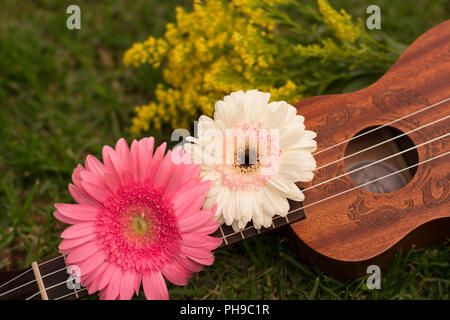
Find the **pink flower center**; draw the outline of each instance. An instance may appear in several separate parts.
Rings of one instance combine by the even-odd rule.
[[[109,197],[103,204],[105,208],[98,220],[98,228],[101,241],[109,254],[109,261],[114,262],[125,270],[133,268],[138,271],[150,270],[159,270],[165,263],[170,261],[179,254],[181,243],[181,235],[174,212],[170,204],[164,198],[161,192],[146,185],[133,184],[123,186],[113,193]]]

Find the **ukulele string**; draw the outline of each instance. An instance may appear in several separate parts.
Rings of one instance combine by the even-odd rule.
[[[332,161],[315,169],[314,171],[317,171],[321,169],[329,166],[335,163],[342,161],[359,154],[364,152],[382,145],[388,142],[393,141],[401,137],[417,131],[445,120],[449,118],[450,114],[446,116],[416,128],[391,138],[380,142],[376,144],[355,152],[342,158]]]
[[[450,100],[450,97],[445,99],[431,105],[425,107],[419,110],[394,120],[382,125],[365,132],[357,135],[353,137],[340,142],[336,144],[316,152],[312,155],[316,155],[328,150],[332,149],[345,143],[363,136],[376,131],[383,128],[395,123],[403,120],[412,116],[428,110],[434,107],[444,103]]]
[[[63,296],[58,297],[53,300],[59,300],[65,298],[74,294],[78,294],[78,293],[83,291],[88,289],[84,287],[79,290],[75,290],[75,291],[70,293]]]
[[[386,178],[417,166],[439,158],[444,156],[450,154],[450,150],[448,152],[435,156],[410,166],[389,174],[360,185],[354,186],[356,187],[351,188],[339,193],[320,200],[291,211],[289,213],[297,212],[303,209],[322,202],[338,196],[351,191],[381,180]],[[68,282],[67,279],[66,281],[56,284],[50,287],[46,288],[47,291],[59,286]],[[75,291],[68,294],[56,298],[53,300],[58,300],[71,295],[75,293]],[[40,294],[40,292],[38,292],[25,299],[28,300]],[[228,237],[232,235],[237,234],[246,230],[250,228],[246,228],[238,232],[234,233],[226,236]],[[86,290],[86,287],[77,291],[77,293],[81,291]],[[280,216],[274,219],[274,220],[278,218],[283,218]]]
[[[0,297],[12,292],[16,290],[26,286],[33,283],[37,282],[37,280],[35,279],[9,290],[5,292],[1,293],[0,292]],[[46,277],[50,276],[54,274],[67,269],[67,267],[64,267],[60,269],[47,274],[43,276],[41,276],[41,280],[42,279]],[[58,258],[62,256],[63,255],[59,255]]]
[[[0,288],[7,285],[8,284],[23,276],[32,270],[32,268],[30,268],[25,271],[12,279],[0,285]],[[42,266],[59,258],[62,256],[66,256],[62,254],[63,255],[59,255],[53,258],[38,264],[38,267]],[[4,295],[17,289],[27,285],[31,283],[36,282],[36,278],[35,280],[29,282],[25,284],[13,289],[3,293],[0,293],[0,296]],[[44,278],[45,276],[41,277]]]
[[[397,119],[358,135],[316,152],[312,155],[316,155],[336,147],[350,141],[358,138],[392,124],[405,119],[409,117],[430,109],[446,102],[450,100],[450,98],[448,98],[428,106],[424,108]],[[345,157],[341,159],[336,160],[331,163],[326,164],[314,170],[318,170],[332,164],[357,154],[368,150],[378,146],[382,144],[396,139],[409,133],[411,133],[444,120],[450,116],[445,117],[437,120],[402,134],[394,137],[388,140],[367,148],[363,150],[358,151]],[[12,279],[0,285],[0,288],[23,276],[28,273],[32,269],[28,269],[28,270],[19,275]],[[36,280],[34,280],[25,284],[1,294],[0,295],[1,296],[31,283],[36,282]],[[37,266],[40,266],[59,258],[65,255],[60,255],[52,259],[44,262]],[[251,228],[251,226],[240,231],[239,232],[246,230]],[[231,234],[227,235],[227,237],[236,234],[235,232]],[[329,182],[338,178],[336,177],[331,180],[325,182]],[[278,218],[282,218],[281,216],[273,218],[274,220]],[[303,191],[313,189],[310,187]],[[295,211],[288,212],[288,214],[295,212]],[[356,169],[349,173],[351,173],[359,169]],[[296,210],[301,210],[301,208]],[[321,184],[326,183],[322,182]]]
[[[47,287],[46,286],[45,291],[48,292],[52,289],[57,287],[63,284],[72,283],[73,283],[70,278],[60,283],[55,284],[49,287]],[[24,300],[29,300],[38,295],[42,292],[39,291],[38,292],[27,298]],[[59,271],[66,269],[67,268],[64,268]],[[76,293],[74,292],[70,293],[72,294]]]
[[[373,180],[357,186],[351,188],[334,195],[328,197],[312,203],[304,206],[300,208],[292,210],[290,213],[293,213],[299,211],[303,209],[330,199],[351,191],[352,191],[370,184],[376,182],[394,175],[417,166],[450,154],[450,151],[444,153],[434,157],[422,161],[410,166],[389,174]]]
[[[302,190],[304,192],[315,188],[326,183],[331,182],[335,180],[345,176],[364,169],[382,162],[395,157],[402,154],[418,148],[428,144],[444,138],[450,135],[450,133],[446,133],[448,134],[445,134],[425,142],[414,146],[397,153],[394,154],[373,162],[340,175],[324,181],[320,183],[313,185]]]
[[[410,169],[420,165],[444,156],[450,153],[450,151],[439,155],[425,160],[423,161],[402,169],[381,177],[351,188],[323,199],[317,201],[301,207],[297,209],[292,210],[287,213],[288,214],[294,213],[304,209],[311,206],[333,198],[346,193],[360,188],[370,184],[381,180]],[[238,231],[227,235],[220,238],[223,239],[241,233],[245,231],[254,228],[251,226]],[[276,216],[272,221],[286,217],[280,216]]]
[[[69,295],[77,294],[82,291],[87,290],[87,289],[88,288],[84,287],[79,290],[74,290],[74,291],[70,293],[53,299],[54,300],[59,300],[66,297],[71,296]],[[59,283],[47,288],[46,289],[45,287],[46,291],[48,291],[59,286],[70,282],[71,281],[67,280],[66,281]],[[40,294],[40,291],[27,298],[24,300],[29,300]]]

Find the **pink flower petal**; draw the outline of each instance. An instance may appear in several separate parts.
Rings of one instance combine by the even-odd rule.
[[[218,227],[218,223],[213,220],[214,214],[211,210],[201,210],[195,214],[189,215],[184,215],[179,218],[180,232],[199,232],[198,229],[204,226],[211,226],[212,232],[202,232],[207,234],[214,232]]]
[[[146,181],[150,184],[154,183],[153,182],[154,177],[156,173],[159,169],[160,164],[163,158],[167,144],[165,142],[159,146],[156,150],[153,156],[152,160],[152,164],[151,166],[147,168],[145,176],[147,178]]]
[[[189,258],[185,257],[181,257],[177,260],[181,264],[187,269],[193,272],[199,272],[203,269],[203,265],[194,261]]]
[[[95,279],[94,276],[94,272],[86,276],[81,278],[81,284],[82,286],[87,288],[88,289],[88,293],[91,294],[95,292],[93,289],[89,289],[92,287],[92,283],[93,283]]]
[[[141,140],[140,144],[139,145],[139,175],[140,180],[139,181],[143,182],[148,180],[152,165],[153,165],[153,155],[154,143],[154,139],[155,138],[151,137],[150,138]]]
[[[113,192],[115,192],[118,187],[119,187],[121,183],[120,182],[115,175],[116,174],[112,174],[107,171],[105,171],[104,178],[105,186],[106,184],[107,188]]]
[[[133,176],[131,172],[126,170],[123,170],[122,175],[122,179],[124,183],[125,184],[134,182],[133,181]]]
[[[98,159],[91,155],[88,155],[86,159],[85,166],[86,164],[86,169],[93,173],[94,173],[98,176],[102,176],[103,173],[105,168],[104,167],[104,166]]]
[[[162,161],[163,158],[166,150],[167,144],[166,142],[163,142],[156,150],[153,156],[153,160],[154,160],[158,162]]]
[[[120,293],[120,284],[122,276],[123,276],[122,271],[120,268],[116,268],[116,269],[109,282],[107,287],[106,288],[105,300],[113,300],[117,299]]]
[[[130,269],[124,272],[121,280],[120,287],[120,300],[130,300],[132,297],[134,293],[135,285],[137,274],[136,272]]]
[[[125,168],[128,169],[128,164],[130,163],[129,159],[130,160],[129,156],[130,156],[128,145],[125,139],[124,138],[120,138],[117,142],[115,148],[116,153],[122,161]]]
[[[64,223],[69,224],[75,224],[81,222],[81,221],[69,218],[63,215],[58,211],[54,211],[53,214],[56,219]]]
[[[214,260],[214,255],[208,250],[204,248],[196,248],[187,246],[183,244],[182,243],[181,250],[182,254],[186,255],[188,257],[194,261],[204,265],[212,265],[212,264]]]
[[[80,268],[81,274],[81,276],[85,276],[87,275],[94,270],[95,270],[99,267],[102,262],[104,262],[107,257],[107,254],[102,249],[88,259],[85,260],[78,264]]]
[[[105,288],[109,283],[113,275],[119,267],[118,268],[115,264],[109,263],[107,267],[105,269],[103,273],[100,277],[98,286],[98,290],[101,290]]]
[[[102,207],[102,206],[98,201],[94,199],[86,193],[74,185],[73,184],[69,184],[69,191],[72,196],[77,203],[82,204],[98,207]]]
[[[209,189],[209,183],[205,184],[198,184],[187,190],[183,189],[181,192],[181,190],[174,195],[172,199],[172,204],[178,218],[180,220],[182,215],[192,215],[199,211],[204,201],[204,196]]]
[[[141,283],[141,274],[137,273],[136,275],[135,282],[135,291],[136,295],[140,295],[139,294]]]
[[[89,171],[85,171],[80,173],[82,180],[82,182],[87,182],[100,188],[105,188],[106,186],[104,181],[103,174],[100,176],[95,173]]]
[[[97,235],[94,233],[90,234],[90,235],[83,237],[71,239],[63,239],[59,245],[58,249],[62,251],[66,251],[68,250],[76,247],[91,240],[96,238]]]
[[[213,221],[209,224],[207,224],[197,228],[196,231],[196,232],[204,234],[211,234],[215,232],[218,229],[219,225],[216,221]]]
[[[139,157],[139,146],[140,142],[135,139],[132,142],[130,150],[131,161],[131,165],[132,167],[131,172],[133,176],[133,181],[139,181],[140,174]]]
[[[86,278],[87,278],[84,283],[83,286],[87,287],[88,289],[89,294],[93,294],[95,292],[99,290],[98,286],[101,278],[100,278],[106,268],[109,264],[108,262],[103,262],[95,271],[90,273]]]
[[[188,167],[185,165],[192,165],[193,161],[190,153],[186,151],[187,152],[184,151],[182,146],[178,146],[174,148],[172,154],[172,159],[175,165],[176,164],[182,164],[186,166],[184,167]],[[199,177],[197,176],[190,176],[193,178]]]
[[[166,284],[161,272],[157,271],[150,271],[143,274],[142,279],[143,284],[144,292],[148,300],[168,300],[168,292]]]
[[[132,167],[130,151],[128,147],[128,145],[125,139],[121,138],[117,141],[115,149],[117,157],[118,157],[121,169],[127,171],[131,171]]]
[[[97,220],[97,217],[99,213],[99,209],[88,205],[70,204],[66,204],[58,203],[54,205],[58,211],[64,216],[75,220],[82,221],[93,221]]]
[[[190,271],[177,261],[174,261],[170,263],[167,263],[164,267],[162,272],[165,278],[171,282],[176,285],[181,285],[181,286],[185,285],[190,277],[191,273]]]
[[[109,193],[107,189],[106,188],[102,188],[96,185],[83,181],[81,183],[85,191],[92,197],[96,200],[100,202],[104,202],[107,198]]]
[[[178,190],[181,186],[180,181],[182,173],[182,166],[180,165],[176,165],[178,166],[173,166],[172,172],[169,176],[169,180],[166,186],[165,190],[165,194],[166,199],[170,199]]]
[[[77,264],[80,262],[87,260],[93,255],[98,252],[101,248],[97,242],[97,241],[93,240],[86,243],[80,245],[75,248],[72,249],[68,254],[66,258],[67,263],[70,264]]]
[[[116,154],[118,153],[111,152],[109,155],[111,162],[112,169],[109,168],[110,171],[115,171],[119,180],[122,184],[129,181],[128,179],[127,179],[130,174],[130,173],[127,166],[123,163],[122,159]]]
[[[200,175],[201,171],[201,167],[202,166],[193,164],[191,165],[183,165],[183,175],[181,179],[181,184],[183,184],[183,185],[194,179],[197,180]]]
[[[80,164],[78,164],[76,168],[74,170],[72,174],[72,180],[75,186],[76,186],[81,189],[81,180],[82,180],[81,176],[81,172],[85,171],[85,168]]]
[[[104,162],[105,170],[108,172],[112,175],[113,175],[116,181],[121,181],[120,177],[115,167],[111,158],[111,157],[115,155],[115,151],[109,146],[104,146],[102,150],[103,164]]]
[[[223,239],[219,238],[213,237],[198,233],[185,233],[183,234],[182,235],[183,241],[183,245],[184,245],[195,248],[200,248],[204,249],[213,250],[217,248],[221,243]]]
[[[153,185],[156,188],[160,188],[164,191],[167,184],[172,173],[172,169],[174,166],[171,159],[171,151],[169,150],[164,158],[161,163],[158,170],[155,175]]]
[[[95,223],[91,222],[81,222],[83,223],[78,223],[71,226],[66,229],[62,232],[61,237],[65,239],[70,239],[87,236],[93,234],[96,230]]]
[[[130,152],[127,144],[124,138],[120,138],[116,144],[115,153],[111,153],[110,156],[112,162],[115,168],[118,175],[124,183],[132,181],[132,165]]]

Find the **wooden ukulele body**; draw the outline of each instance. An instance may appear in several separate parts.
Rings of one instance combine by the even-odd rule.
[[[422,245],[444,240],[450,235],[450,219],[449,156],[444,156],[418,166],[410,182],[400,189],[389,193],[374,193],[360,188],[304,209],[307,218],[290,225],[287,236],[295,241],[301,260],[311,260],[325,271],[345,280],[366,272],[368,265],[377,264],[383,267],[401,245],[406,249],[413,244]],[[385,75],[368,88],[352,93],[312,97],[296,103],[297,112],[305,117],[306,128],[317,132],[318,153],[315,157],[319,167],[344,157],[348,142],[320,153],[324,149],[351,138],[364,129],[385,124],[408,115],[450,97],[450,21],[446,21],[430,30],[413,43]],[[414,115],[390,125],[404,133],[449,115],[450,101],[446,101],[430,110]],[[305,192],[305,206],[356,186],[349,176],[345,176]],[[416,146],[448,133],[449,123],[447,119],[407,135]],[[419,162],[449,151],[450,147],[450,138],[446,137],[417,148]],[[314,185],[346,173],[344,161],[340,161],[317,171],[313,181],[303,187]]]

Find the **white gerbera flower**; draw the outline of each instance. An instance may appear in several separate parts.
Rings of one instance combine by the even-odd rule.
[[[251,219],[256,228],[270,227],[274,215],[286,216],[289,209],[287,198],[297,201],[304,201],[304,195],[294,182],[300,181],[304,182],[312,180],[316,164],[312,154],[316,150],[315,133],[304,129],[304,117],[297,115],[294,107],[283,101],[269,103],[270,94],[252,90],[245,92],[241,91],[232,93],[216,103],[215,107],[214,120],[206,116],[200,116],[197,129],[197,138],[189,137],[184,149],[192,154],[194,162],[201,164],[203,180],[211,180],[212,186],[205,199],[204,208],[209,209],[217,203],[216,219],[220,223],[231,225],[235,231],[242,230]]]

